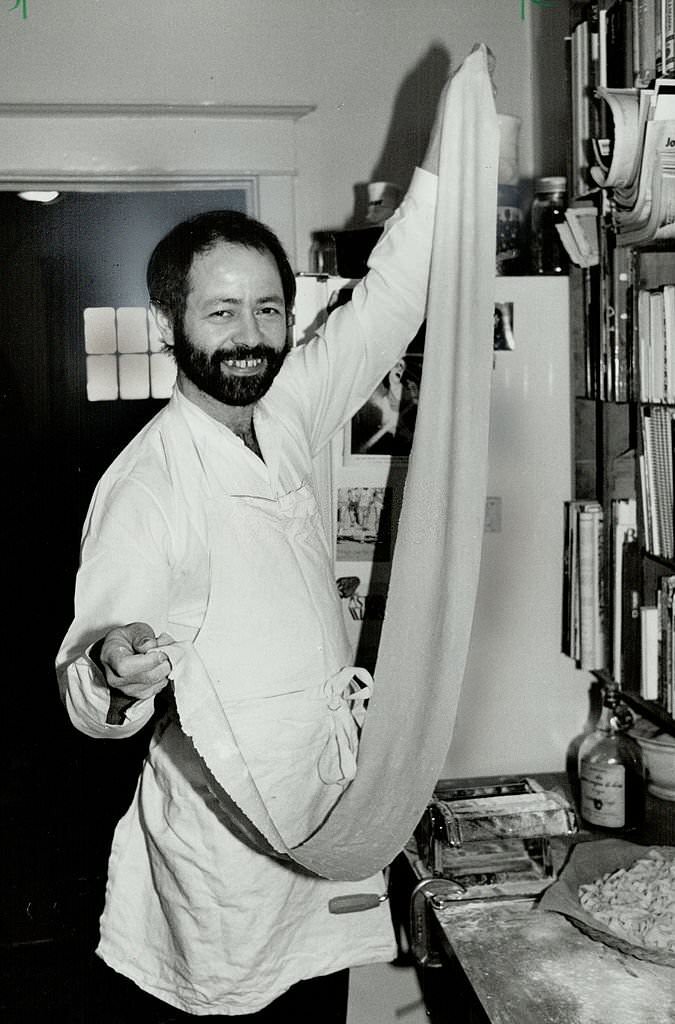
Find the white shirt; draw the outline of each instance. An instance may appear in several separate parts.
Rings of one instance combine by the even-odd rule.
[[[255,409],[255,429],[265,461],[261,461],[233,434],[176,392],[167,406],[117,458],[98,485],[85,524],[73,622],[56,660],[62,693],[73,723],[89,736],[122,737],[138,731],[152,715],[153,701],[137,702],[121,726],[106,725],[109,691],[85,651],[113,626],[141,620],[181,641],[193,641],[200,629],[209,597],[209,555],[205,509],[209,493],[279,500],[312,482],[312,458],[361,406],[415,335],[424,316],[435,197],[436,178],[418,169],[408,193],[371,256],[369,275],[355,288],[352,302],[332,312],[321,337],[290,353],[272,387]],[[388,905],[348,915],[328,914],[328,899],[341,894],[384,891],[381,877],[360,882],[334,882],[307,876],[272,858],[249,849],[226,828],[192,745],[172,712],[157,726],[131,807],[117,827],[113,844],[99,952],[108,964],[166,1002],[194,1014],[244,1014],[261,1009],[297,981],[363,963],[392,959],[394,948]],[[350,659],[337,592],[333,587],[333,657]],[[273,560],[257,568],[256,588],[269,586],[276,570]],[[247,586],[251,580],[250,564],[241,564],[237,585]],[[327,543],[323,575],[334,577]],[[259,642],[260,622],[242,642]]]

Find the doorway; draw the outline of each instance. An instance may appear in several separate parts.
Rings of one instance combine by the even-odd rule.
[[[77,930],[94,930],[102,901],[108,853],[114,825],[128,804],[139,766],[149,741],[149,729],[123,743],[85,738],[71,726],[57,693],[53,657],[70,622],[81,529],[92,492],[100,474],[137,431],[162,407],[166,399],[87,401],[84,311],[91,308],[146,308],[145,265],[154,245],[174,224],[196,213],[220,206],[254,213],[252,178],[213,190],[94,192],[66,192],[50,205],[22,201],[14,192],[0,192],[0,431],[4,484],[0,515],[4,540],[3,579],[5,583],[5,723],[0,800],[6,842],[1,856],[3,913],[0,941],[12,948],[54,943]]]

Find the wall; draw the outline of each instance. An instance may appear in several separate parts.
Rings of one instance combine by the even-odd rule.
[[[406,184],[414,164],[422,155],[439,90],[449,68],[454,70],[476,41],[486,41],[497,57],[498,111],[523,118],[521,165],[524,176],[555,170],[541,146],[539,124],[535,124],[534,73],[542,33],[561,38],[568,4],[562,0],[549,7],[527,0],[416,0],[337,0],[327,5],[311,0],[191,0],[187,3],[127,0],[62,0],[52,4],[29,0],[27,19],[8,9],[0,11],[0,99],[4,102],[123,102],[277,104],[309,103],[317,108],[297,125],[297,269],[305,268],[312,230],[346,224],[355,206],[354,185],[383,177]],[[546,89],[545,110],[538,109],[547,138],[558,138],[559,117],[550,112],[564,105],[560,81],[562,42],[559,46],[546,45],[545,62],[550,78],[539,75],[536,85]]]
[[[573,470],[570,440],[572,416],[567,278],[549,277],[497,278],[496,301],[513,303],[514,350],[495,352],[491,402],[487,494],[501,501],[498,531],[484,533],[480,578],[469,653],[452,740],[443,773],[447,777],[565,770],[569,750],[587,725],[590,676],[561,653],[564,503],[573,496]]]

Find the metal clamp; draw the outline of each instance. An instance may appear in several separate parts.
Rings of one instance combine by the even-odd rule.
[[[417,884],[412,892],[410,902],[410,939],[411,951],[418,965],[431,968],[440,967],[442,963],[441,951],[432,943],[432,930],[430,926],[430,908],[439,909],[456,900],[465,890],[461,884],[452,880],[443,878],[427,878]]]

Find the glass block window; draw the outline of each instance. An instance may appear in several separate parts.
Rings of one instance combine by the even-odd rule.
[[[154,321],[145,307],[96,307],[84,309],[84,330],[86,361],[87,399],[91,401],[131,400],[153,398],[162,399],[170,397],[176,374],[175,364],[171,355],[162,350],[162,342]]]

